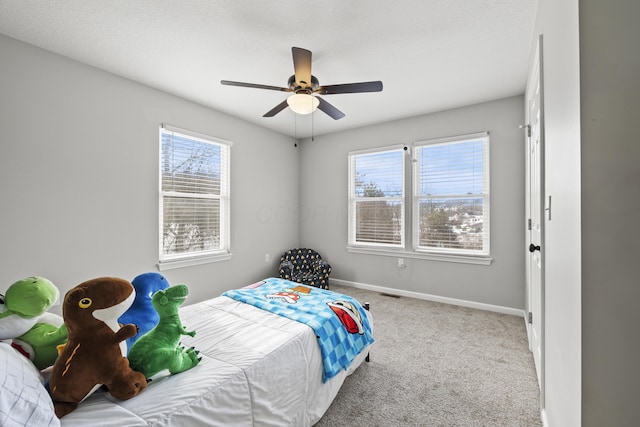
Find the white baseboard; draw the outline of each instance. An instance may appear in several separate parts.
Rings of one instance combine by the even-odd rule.
[[[511,315],[517,316],[525,318],[525,311],[521,309],[512,308],[482,303],[433,295],[416,292],[378,286],[338,279],[331,278],[329,283],[334,283],[340,285],[368,290],[376,292],[419,299],[477,309]]]

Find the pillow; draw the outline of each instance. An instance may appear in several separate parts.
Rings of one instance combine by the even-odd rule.
[[[51,399],[43,384],[40,373],[30,360],[16,351],[6,342],[0,342],[0,425],[23,426],[60,426],[59,420],[55,415]]]

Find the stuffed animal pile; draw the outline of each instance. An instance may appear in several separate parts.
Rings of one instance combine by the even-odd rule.
[[[50,372],[48,387],[53,402],[56,415],[60,418],[76,409],[79,403],[102,386],[116,399],[125,400],[134,397],[146,388],[148,379],[161,372],[176,374],[196,366],[201,359],[194,348],[184,349],[179,342],[182,335],[195,336],[195,331],[187,332],[180,319],[178,310],[188,296],[187,285],[170,286],[169,281],[159,273],[151,272],[138,275],[132,282],[114,277],[101,277],[86,281],[69,290],[63,298],[62,317],[46,311],[59,300],[59,290],[52,282],[42,277],[30,277],[12,284],[0,298],[0,340],[11,340],[13,347],[27,357],[41,370]]]

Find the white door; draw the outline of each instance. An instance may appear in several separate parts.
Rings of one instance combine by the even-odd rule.
[[[542,39],[540,35],[531,65],[531,69],[525,95],[527,106],[527,194],[526,198],[527,224],[527,291],[529,323],[528,327],[529,343],[534,359],[539,385],[543,391],[544,371],[544,235],[544,133],[542,109]]]

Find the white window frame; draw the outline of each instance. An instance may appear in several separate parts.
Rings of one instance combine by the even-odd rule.
[[[369,154],[380,154],[404,151],[404,146],[400,145],[396,145],[377,149],[373,149],[361,150],[350,152],[348,156],[349,166],[349,202],[348,206],[349,218],[349,229],[348,246],[354,248],[372,248],[392,250],[400,250],[404,248],[406,240],[405,237],[406,189],[403,178],[402,194],[398,196],[368,197],[358,197],[356,193],[356,171],[353,166],[356,158],[362,156]],[[400,243],[362,242],[357,242],[357,227],[356,223],[357,219],[357,204],[365,202],[375,202],[400,203]],[[402,163],[402,176],[405,177],[405,160]]]
[[[416,252],[449,255],[456,255],[478,257],[489,257],[490,253],[490,189],[489,178],[490,174],[489,155],[489,136],[487,132],[422,141],[414,143],[413,156],[414,171],[412,183],[413,189],[413,199],[412,203],[413,213],[413,247]],[[483,185],[481,191],[473,194],[467,193],[455,193],[435,195],[432,199],[482,199],[482,216],[483,220],[482,245],[482,250],[470,249],[440,248],[432,246],[420,246],[420,219],[419,212],[420,200],[430,199],[427,195],[419,194],[420,164],[419,151],[423,148],[437,146],[442,146],[482,141],[483,152],[482,156],[483,160],[482,177]]]
[[[353,253],[419,259],[482,265],[490,265],[492,261],[490,253],[490,219],[489,215],[490,195],[489,135],[488,131],[471,134],[435,139],[417,141],[409,145],[394,145],[350,152],[348,156],[349,185],[348,190],[349,197],[348,204],[348,232],[347,251]],[[486,138],[484,146],[486,150],[483,170],[486,194],[482,194],[485,222],[486,240],[483,251],[447,250],[432,248],[422,248],[418,246],[419,239],[419,207],[417,191],[418,187],[417,178],[418,171],[416,154],[418,147],[431,144],[453,143],[479,139]],[[404,156],[403,171],[404,198],[403,215],[403,237],[401,245],[388,245],[360,243],[355,242],[355,216],[354,199],[355,173],[353,169],[352,156],[362,154],[383,152],[397,149],[402,148],[408,155]]]
[[[230,231],[230,162],[232,142],[219,138],[206,135],[166,124],[161,124],[159,132],[159,259],[158,265],[159,271],[227,260],[231,258]],[[163,134],[171,134],[190,139],[198,143],[212,144],[218,146],[222,151],[220,169],[220,195],[185,193],[170,191],[165,191],[162,186],[162,144]],[[198,251],[169,254],[164,254],[164,218],[163,209],[165,197],[177,197],[175,196],[199,199],[218,199],[220,203],[220,217],[219,230],[220,236],[218,248]]]

